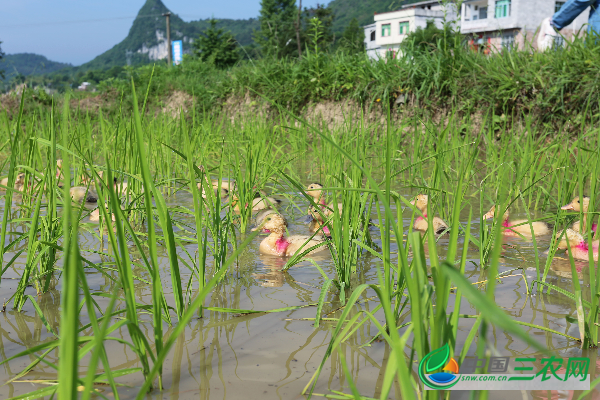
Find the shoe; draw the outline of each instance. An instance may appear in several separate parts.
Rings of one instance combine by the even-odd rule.
[[[555,39],[558,35],[558,34],[554,27],[552,26],[550,17],[543,19],[541,24],[537,42],[538,47],[538,51],[544,51],[553,47]]]

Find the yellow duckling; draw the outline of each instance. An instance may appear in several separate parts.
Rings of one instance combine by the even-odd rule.
[[[508,221],[509,217],[509,212],[507,209],[502,218],[502,226],[506,228],[502,233],[506,236],[518,236],[522,235],[531,237],[531,230],[530,225],[527,220]],[[533,230],[534,236],[543,235],[547,235],[551,233],[549,226],[545,222],[538,221],[530,223]],[[492,206],[488,213],[483,216],[484,219],[490,219],[494,218],[495,212],[495,206]]]
[[[74,201],[79,202],[83,202],[83,201],[91,203],[96,203],[98,199],[98,195],[92,190],[86,187],[78,186],[76,187],[71,187],[69,191],[71,197]]]
[[[426,231],[428,228],[428,222],[426,219],[428,216],[427,212],[428,202],[428,195],[418,194],[415,199],[409,203],[415,206],[423,215],[423,217],[419,216],[415,219],[413,227],[414,229],[422,231]],[[449,228],[448,224],[439,217],[434,216],[432,222],[433,229],[436,234],[441,234],[448,230]]]
[[[262,224],[264,223],[267,216],[274,214],[279,214],[277,210],[271,209],[267,209],[258,213],[255,217],[255,222],[256,226],[250,230],[254,231],[262,229],[264,233],[271,233],[266,230],[261,228]]]
[[[99,222],[100,218],[99,208],[97,208],[91,212],[89,216],[89,220],[92,222]],[[109,211],[112,220],[114,222],[116,221],[115,216],[114,214],[110,213],[110,211],[107,207],[107,211]]]
[[[585,195],[581,201],[579,197],[575,197],[570,203],[566,205],[561,207],[562,210],[570,210],[578,212],[583,211],[584,217],[583,221],[578,221],[574,222],[571,228],[576,232],[586,232],[587,214],[589,208],[590,198]],[[593,222],[592,227],[592,232],[596,233],[597,224]]]
[[[25,173],[18,173],[15,179],[14,185],[14,189],[18,191],[22,191],[24,186],[25,177]],[[8,177],[7,177],[0,180],[0,185],[7,187],[8,183]]]
[[[301,251],[305,251],[314,246],[324,242],[325,238],[321,236],[317,237],[302,236],[298,235],[290,236],[285,235],[287,223],[284,217],[278,214],[271,214],[266,217],[262,226],[263,231],[270,233],[260,244],[259,251],[263,254],[279,256],[292,256],[302,248]],[[326,250],[326,246],[321,246],[307,254],[311,254]]]
[[[313,201],[322,209],[320,214],[317,209],[313,206],[309,207],[309,213],[313,218],[314,220],[318,221],[322,224],[324,221],[321,213],[327,218],[334,214],[334,203],[327,204],[325,198],[323,191],[323,186],[319,183],[313,183],[307,186],[306,193],[313,198]],[[343,207],[343,203],[337,203],[337,209],[340,215],[341,215]]]
[[[557,248],[562,250],[567,248],[566,254],[568,255],[567,241],[571,249],[571,253],[575,259],[587,261],[589,260],[588,244],[580,233],[572,229],[568,228],[563,235],[562,231],[557,233],[556,238],[560,238],[561,234],[563,236],[558,244]],[[592,242],[593,256],[594,261],[598,261],[598,257],[600,241],[598,240]]]
[[[259,211],[278,206],[281,202],[281,200],[276,199],[272,197],[264,196],[266,197],[261,197],[260,193],[256,193],[255,197],[252,201],[252,211]],[[240,212],[239,199],[234,194],[231,198],[231,205],[235,212]]]

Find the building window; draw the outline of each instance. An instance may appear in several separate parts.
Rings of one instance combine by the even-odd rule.
[[[515,44],[515,37],[513,33],[507,33],[502,36],[502,38],[501,43],[503,48],[509,50],[513,49],[513,48]]]
[[[409,32],[409,22],[400,22],[399,25],[399,34],[408,34]]]
[[[382,27],[382,37],[391,36],[391,24],[383,24]]]
[[[565,1],[556,1],[555,4],[555,13],[559,11],[565,3]]]
[[[376,39],[376,31],[372,31],[370,34],[370,41],[375,41]]]
[[[488,8],[487,6],[485,7],[480,7],[479,10],[479,16],[478,14],[479,19],[487,19],[487,12]]]
[[[509,0],[498,0],[496,1],[495,10],[495,18],[500,18],[509,17],[510,15],[511,1]]]

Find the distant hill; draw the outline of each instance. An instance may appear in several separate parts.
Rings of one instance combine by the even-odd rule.
[[[166,58],[168,50],[166,40],[166,22],[162,14],[171,11],[159,0],[147,0],[139,11],[126,38],[109,50],[77,68],[81,71],[93,69],[104,69],[114,66],[122,66],[128,63],[135,64],[146,63]],[[188,22],[183,21],[178,15],[172,14],[170,18],[171,30],[171,40],[182,40],[184,53],[191,49],[191,42],[205,29],[209,26],[208,20],[203,20]],[[246,45],[252,43],[252,30],[258,28],[258,20],[254,19],[240,20],[225,19],[219,21],[218,26],[231,31],[241,45]]]
[[[115,66],[123,66],[129,64],[143,64],[166,58],[167,54],[166,31],[166,22],[162,14],[170,11],[161,0],[147,0],[138,13],[126,38],[112,48],[88,62],[78,67],[70,68],[64,71],[69,74],[91,70],[105,70]],[[353,18],[357,18],[361,25],[366,25],[373,22],[373,16],[375,12],[383,12],[398,9],[403,5],[417,2],[422,0],[332,0],[328,5],[334,12],[335,17],[333,27],[334,32],[341,33]],[[184,53],[191,51],[193,41],[209,26],[209,19],[204,20],[185,22],[177,14],[171,14],[171,40],[182,40]],[[240,20],[228,19],[220,19],[217,26],[232,32],[239,44],[245,46],[253,43],[252,32],[259,29],[258,18]]]
[[[13,77],[20,73],[25,76],[46,74],[73,66],[70,64],[52,61],[41,55],[30,53],[19,53],[15,54],[6,54],[0,62],[0,70],[4,70],[5,81],[9,81]]]
[[[338,33],[342,32],[352,19],[356,18],[361,26],[370,24],[374,22],[374,12],[378,13],[396,10],[400,9],[404,5],[420,2],[424,0],[347,0],[346,0],[332,0],[327,6],[333,10],[335,17],[333,27],[334,32]]]

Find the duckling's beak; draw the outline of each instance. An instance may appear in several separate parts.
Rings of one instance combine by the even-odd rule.
[[[415,199],[411,201],[410,204],[414,206],[416,202],[416,199]]]
[[[494,216],[495,215],[489,212],[487,213],[483,216],[484,221],[485,220],[493,219]]]
[[[573,203],[570,203],[561,207],[562,210],[574,210],[574,208],[572,204]]]

